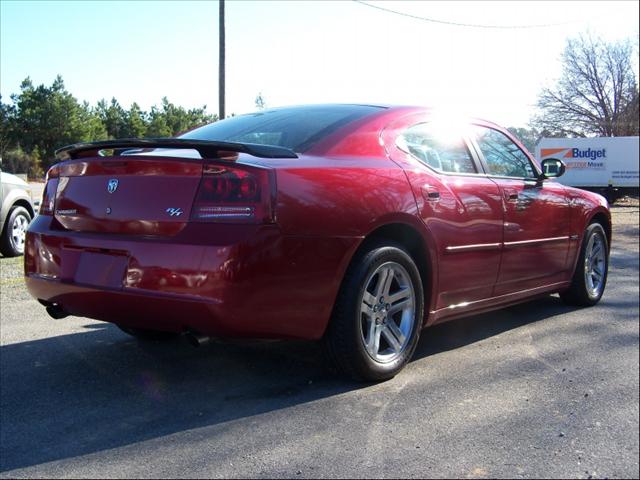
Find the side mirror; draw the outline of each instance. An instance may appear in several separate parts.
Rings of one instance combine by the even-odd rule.
[[[542,172],[542,179],[552,178],[556,178],[561,176],[565,173],[566,169],[565,164],[561,160],[553,158],[547,158],[541,162]]]

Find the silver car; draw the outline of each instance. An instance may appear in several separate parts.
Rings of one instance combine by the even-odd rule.
[[[35,214],[29,185],[17,176],[0,171],[0,223],[1,227],[0,240],[0,253],[6,257],[12,257],[24,254],[25,236],[28,226]]]

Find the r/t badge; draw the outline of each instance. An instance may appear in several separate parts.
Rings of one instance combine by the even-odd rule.
[[[167,213],[171,216],[180,216],[183,212],[181,208],[171,208],[171,207],[166,209],[166,213]]]

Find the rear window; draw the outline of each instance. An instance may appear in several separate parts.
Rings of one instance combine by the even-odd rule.
[[[185,139],[210,140],[271,145],[288,148],[296,152],[303,153],[316,143],[343,126],[369,115],[379,112],[383,107],[359,105],[323,105],[274,109],[233,117],[195,129],[178,137]]]

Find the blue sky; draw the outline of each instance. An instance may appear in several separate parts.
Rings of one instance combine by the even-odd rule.
[[[253,110],[255,96],[261,91],[269,106],[327,102],[376,102],[444,106],[509,125],[525,125],[540,88],[556,79],[561,70],[558,59],[567,37],[587,30],[610,39],[638,36],[638,2],[369,2],[408,14],[455,22],[509,26],[518,25],[559,24],[544,28],[490,29],[439,25],[385,12],[351,1],[227,1],[227,112],[240,113]],[[175,103],[189,107],[207,105],[210,112],[217,112],[217,1],[175,2],[167,1],[55,2],[0,0],[0,92],[4,99],[19,89],[20,81],[29,75],[34,82],[50,84],[58,73],[62,75],[69,90],[78,98],[93,103],[102,98],[116,97],[125,107],[135,100],[145,109],[166,96]]]

